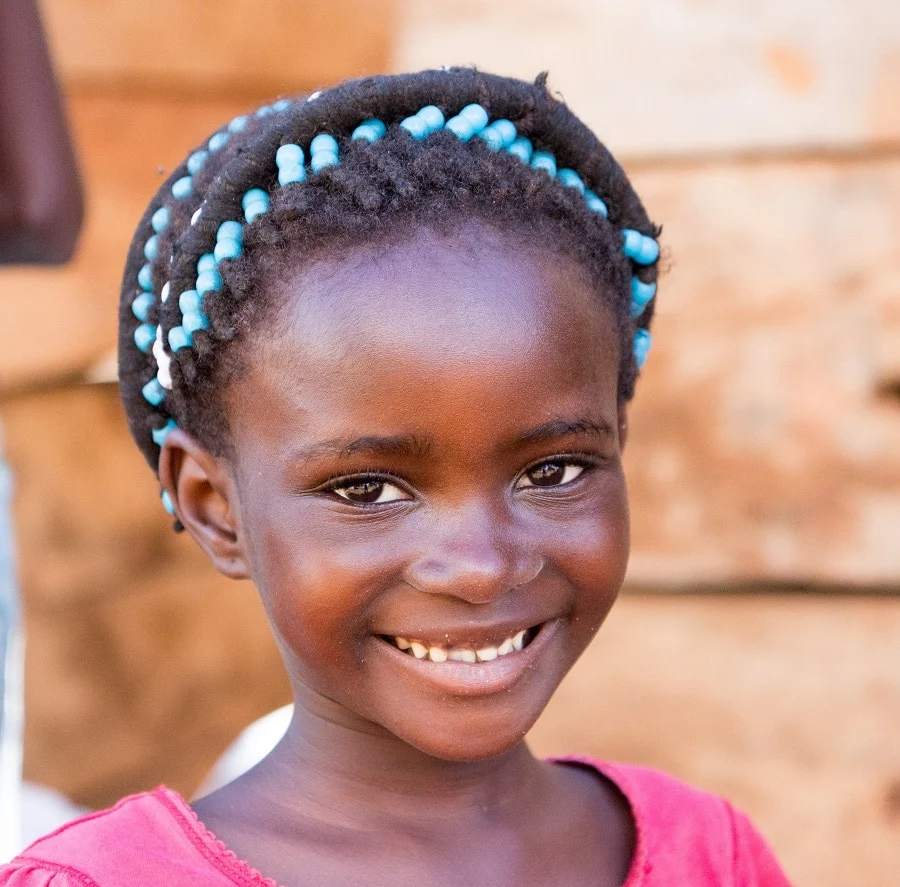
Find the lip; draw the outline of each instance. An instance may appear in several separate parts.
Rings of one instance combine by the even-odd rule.
[[[527,646],[522,651],[515,651],[488,662],[466,663],[449,660],[441,664],[425,659],[420,660],[400,650],[379,636],[374,638],[380,649],[394,660],[398,666],[406,669],[419,680],[434,687],[437,691],[448,695],[465,697],[486,696],[509,691],[513,686],[535,667],[535,661],[553,640],[562,622],[562,618],[555,618],[539,624],[538,631]],[[496,631],[492,629],[491,635],[496,637]]]

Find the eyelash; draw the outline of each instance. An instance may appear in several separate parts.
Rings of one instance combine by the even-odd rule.
[[[343,475],[327,480],[313,491],[328,494],[343,503],[350,504],[359,509],[378,509],[397,504],[397,502],[364,504],[353,502],[345,497],[340,496],[336,490],[369,482],[382,483],[389,483],[396,486],[408,494],[411,494],[407,483],[397,475],[389,471],[373,468],[362,470],[351,475]],[[571,465],[583,468],[585,473],[597,467],[599,460],[596,455],[582,452],[570,453],[547,456],[530,464],[517,475],[516,482],[523,476],[544,464],[557,463],[567,466]],[[543,489],[545,492],[562,487],[568,487],[585,474],[581,474],[570,482],[554,487],[529,486],[522,489]]]

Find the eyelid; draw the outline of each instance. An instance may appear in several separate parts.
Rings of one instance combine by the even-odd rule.
[[[543,457],[531,463],[520,472],[514,483],[514,489],[538,489],[551,490],[555,487],[542,487],[538,485],[530,484],[524,487],[519,487],[520,480],[537,467],[547,463],[558,463],[566,465],[575,465],[583,467],[586,471],[597,467],[601,460],[597,455],[584,452],[569,452]],[[580,474],[577,478],[556,487],[566,486],[578,480],[584,474]]]

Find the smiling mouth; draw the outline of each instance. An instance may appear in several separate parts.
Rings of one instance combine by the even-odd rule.
[[[441,663],[450,661],[474,664],[488,662],[525,649],[538,633],[540,625],[520,631],[497,644],[481,647],[451,646],[440,645],[400,636],[380,635],[383,640],[415,659]]]

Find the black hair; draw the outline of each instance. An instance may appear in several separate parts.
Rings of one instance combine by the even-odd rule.
[[[440,228],[474,219],[505,233],[573,257],[587,270],[600,298],[611,307],[620,338],[619,399],[632,398],[638,369],[631,347],[636,329],[649,327],[655,299],[635,321],[630,315],[632,277],[655,284],[658,264],[636,265],[622,253],[622,229],[634,229],[655,239],[658,234],[620,165],[587,127],[547,89],[545,74],[531,84],[462,67],[403,75],[379,76],[347,82],[310,99],[283,103],[282,111],[248,116],[245,129],[229,133],[225,144],[209,155],[203,168],[192,175],[189,195],[176,200],[171,187],[189,172],[185,162],[162,186],[137,227],[124,274],[119,315],[119,381],[130,429],[151,467],[156,468],[160,451],[151,434],[173,420],[215,454],[228,452],[228,425],[218,396],[240,365],[240,339],[263,315],[261,278],[310,258],[332,254],[351,244],[398,239],[420,226]],[[182,323],[177,295],[196,286],[198,258],[214,249],[218,226],[225,220],[243,220],[242,196],[253,187],[270,193],[271,209],[243,228],[243,256],[218,264],[224,286],[202,299],[210,327],[193,333],[193,345],[171,354],[172,389],[156,407],[143,397],[142,387],[157,375],[157,360],[135,347],[132,302],[141,292],[137,275],[146,261],[143,248],[154,232],[151,219],[162,206],[168,209],[169,223],[157,236],[157,251],[151,264],[152,290],[158,296],[146,320],[161,326],[164,342],[170,329]],[[553,153],[561,166],[573,168],[608,207],[608,219],[589,209],[580,193],[503,151],[494,152],[479,137],[465,143],[446,130],[417,141],[397,124],[426,105],[437,105],[448,119],[470,103],[480,103],[493,119],[506,118],[539,149]],[[331,133],[340,144],[340,162],[285,188],[278,185],[275,152],[284,143],[307,145],[319,133]],[[354,128],[371,117],[387,124],[386,136],[373,143],[349,139]],[[158,297],[166,281],[172,296],[163,303]]]

